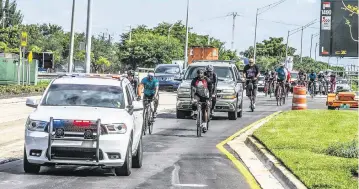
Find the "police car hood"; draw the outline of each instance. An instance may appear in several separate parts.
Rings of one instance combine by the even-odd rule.
[[[107,124],[110,123],[122,123],[131,120],[131,118],[127,111],[123,109],[107,108],[89,107],[71,106],[40,106],[30,115],[30,119],[34,120],[45,121],[49,121],[51,116],[54,119],[78,120],[94,120],[101,119],[101,123]]]
[[[231,89],[235,88],[235,82],[230,80],[219,80],[217,85],[217,89],[226,89],[231,88]],[[180,88],[190,88],[190,87],[192,80],[183,80],[183,81],[180,86]]]

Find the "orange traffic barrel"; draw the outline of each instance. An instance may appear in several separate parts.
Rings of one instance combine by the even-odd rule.
[[[306,96],[307,90],[305,86],[295,86],[293,89],[293,95],[292,106],[292,110],[306,110],[307,108],[307,101]]]

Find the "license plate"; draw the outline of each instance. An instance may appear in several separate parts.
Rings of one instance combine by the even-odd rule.
[[[67,146],[81,146],[83,141],[53,141],[52,145]]]

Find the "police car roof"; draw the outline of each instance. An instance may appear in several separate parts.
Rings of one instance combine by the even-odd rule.
[[[62,77],[64,78],[59,78],[54,80],[52,84],[72,84],[91,85],[101,85],[112,86],[116,86],[121,87],[121,80],[125,80],[127,80],[128,79],[123,79],[119,80],[117,79],[105,78],[107,79],[102,78],[82,77]]]
[[[197,61],[189,65],[190,67],[193,66],[203,66],[212,65],[218,67],[229,67],[233,64],[232,61],[224,61],[220,60],[222,61]]]

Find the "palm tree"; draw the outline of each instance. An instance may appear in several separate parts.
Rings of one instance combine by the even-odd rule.
[[[10,0],[5,0],[5,3],[3,3],[3,0],[0,0],[0,22],[2,27],[4,28],[13,26],[21,24],[23,19],[23,16],[20,10],[17,10],[17,5],[16,0],[10,2]]]

